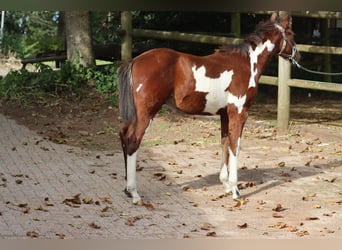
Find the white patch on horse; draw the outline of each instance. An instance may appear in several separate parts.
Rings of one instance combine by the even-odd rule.
[[[196,70],[196,66],[193,66],[192,69],[195,81],[195,91],[208,93],[206,96],[206,105],[203,111],[208,113],[215,114],[221,108],[226,106],[227,102],[227,92],[225,91],[229,86],[231,82],[233,74],[233,70],[227,71],[222,72],[218,78],[211,78],[206,76],[206,70],[205,66],[202,66],[197,69]]]
[[[228,91],[228,96],[227,103],[230,104],[234,104],[234,107],[235,105],[237,109],[239,114],[241,113],[244,105],[246,101],[246,95],[240,97],[236,96],[229,92]]]
[[[141,82],[136,89],[137,94],[138,93],[143,85]]]
[[[136,166],[137,152],[127,156],[127,184],[126,189],[131,195],[133,199],[133,203],[138,203],[141,199],[137,191],[136,178]]]
[[[249,84],[248,88],[254,87],[256,86],[255,77],[258,72],[258,70],[256,69],[254,69],[254,64],[257,64],[258,62],[258,56],[263,53],[266,47],[269,53],[270,52],[274,49],[274,47],[275,45],[269,40],[268,40],[263,43],[259,43],[256,47],[254,51],[251,46],[249,47],[250,65],[251,73],[250,77]]]

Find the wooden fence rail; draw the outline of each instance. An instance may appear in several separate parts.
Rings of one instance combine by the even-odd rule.
[[[327,82],[314,81],[295,79],[291,79],[291,67],[289,62],[280,57],[279,56],[278,71],[278,77],[262,75],[259,81],[260,84],[278,86],[278,100],[277,123],[277,133],[282,134],[287,133],[289,121],[290,105],[290,88],[292,87],[337,92],[342,93],[342,84]],[[131,42],[133,37],[144,37],[158,39],[175,40],[180,41],[201,43],[221,45],[222,44],[239,44],[243,39],[235,38],[231,38],[219,36],[196,34],[168,31],[163,31],[143,29],[132,29],[130,18],[131,18],[127,12],[122,12],[122,28],[125,34],[122,45],[122,60],[128,60],[131,58],[132,50]],[[297,47],[300,52],[304,52],[326,54],[331,54],[342,55],[342,47],[322,46],[298,44]]]

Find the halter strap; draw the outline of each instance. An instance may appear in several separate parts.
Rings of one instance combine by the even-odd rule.
[[[278,24],[274,24],[276,28],[280,31],[283,37],[282,47],[279,53],[278,53],[280,56],[286,47],[287,43],[286,35],[285,34],[285,30],[282,26]]]
[[[296,53],[297,52],[296,45],[293,45],[292,50],[291,56],[290,54],[283,54],[283,52],[285,49],[288,41],[285,34],[285,30],[282,26],[278,24],[274,24],[276,28],[280,31],[283,37],[283,41],[281,49],[278,55],[282,55],[287,57],[287,59],[292,60],[293,60]]]

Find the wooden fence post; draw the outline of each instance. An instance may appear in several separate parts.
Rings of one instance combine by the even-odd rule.
[[[278,64],[278,93],[277,116],[277,134],[279,135],[283,135],[287,133],[288,126],[289,122],[290,110],[290,88],[287,84],[287,82],[290,78],[291,73],[290,72],[291,68],[290,67],[290,63],[281,57],[279,57]]]
[[[122,11],[121,14],[121,23],[122,29],[124,33],[122,38],[121,51],[121,60],[124,61],[128,61],[132,59],[132,15],[130,11]]]
[[[278,93],[277,116],[277,134],[279,135],[283,135],[287,133],[288,129],[290,114],[290,88],[287,83],[291,76],[291,67],[290,63],[286,60],[279,56],[278,63]],[[279,16],[283,16],[286,15],[286,12],[281,11]]]

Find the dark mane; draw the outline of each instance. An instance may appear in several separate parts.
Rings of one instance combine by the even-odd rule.
[[[223,45],[217,50],[220,52],[225,52],[233,50],[235,50],[243,54],[247,54],[249,49],[249,46],[252,45],[256,46],[256,45],[264,40],[265,36],[267,33],[275,28],[274,24],[276,23],[269,20],[263,22],[262,22],[261,22],[257,25],[256,30],[250,34],[239,44],[233,44]],[[276,22],[278,21],[277,19]]]

